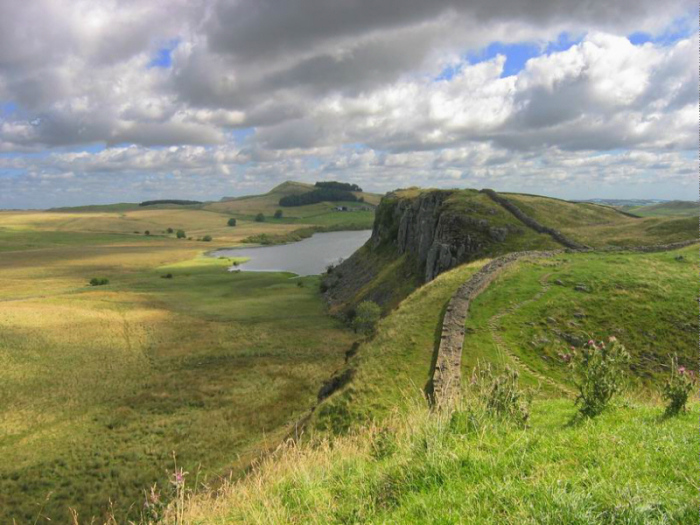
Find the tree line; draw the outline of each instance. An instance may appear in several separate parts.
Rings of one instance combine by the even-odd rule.
[[[281,198],[279,202],[280,206],[290,207],[308,205],[326,201],[333,202],[343,201],[350,202],[355,202],[359,200],[354,194],[349,191],[326,188],[322,187],[302,194],[294,195],[289,195]]]

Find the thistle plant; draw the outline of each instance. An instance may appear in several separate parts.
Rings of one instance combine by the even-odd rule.
[[[670,375],[664,385],[662,395],[667,402],[665,413],[668,416],[674,416],[681,412],[686,410],[686,405],[691,391],[693,390],[695,382],[695,377],[693,372],[678,364],[678,360],[676,355],[671,357],[670,371]]]
[[[591,418],[597,416],[605,410],[614,396],[620,392],[623,387],[625,370],[631,357],[623,345],[612,335],[607,342],[590,340],[579,350],[572,347],[570,353],[559,353],[563,361],[569,364],[574,373],[574,382],[578,390],[578,395],[575,402],[581,415]]]

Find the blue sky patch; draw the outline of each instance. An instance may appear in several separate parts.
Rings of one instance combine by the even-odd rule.
[[[180,42],[180,39],[173,39],[164,46],[158,49],[155,57],[151,61],[148,65],[149,68],[158,67],[163,68],[167,68],[171,67],[172,63],[172,52],[176,49]]]
[[[249,127],[245,128],[239,128],[231,129],[227,134],[232,138],[238,143],[243,143],[247,139],[255,134],[255,127]]]
[[[447,67],[436,77],[434,81],[450,80],[462,70],[464,64],[476,64],[493,59],[498,55],[504,55],[506,59],[501,78],[515,75],[523,70],[528,60],[544,55],[564,51],[581,42],[581,37],[574,38],[567,33],[561,33],[555,41],[548,42],[544,45],[536,42],[505,43],[499,42],[494,42],[479,51],[470,52],[462,56],[462,62]]]
[[[9,101],[7,102],[0,102],[0,116],[5,117],[9,116],[16,112],[18,108],[17,104],[13,102]]]
[[[634,32],[627,37],[633,45],[641,45],[647,43],[663,46],[667,46],[672,45],[681,40],[691,37],[697,29],[695,23],[695,14],[677,19],[662,33],[655,35],[644,32]]]

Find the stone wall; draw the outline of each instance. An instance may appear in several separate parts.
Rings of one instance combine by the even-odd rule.
[[[518,260],[527,257],[550,257],[562,251],[526,251],[511,253],[494,259],[483,267],[459,288],[449,301],[443,321],[441,335],[433,378],[433,399],[438,405],[450,399],[459,392],[461,377],[461,359],[465,335],[465,329],[470,303],[507,267]]]
[[[488,189],[482,189],[481,192],[485,194],[495,202],[499,204],[526,225],[539,233],[549,234],[554,240],[566,247],[580,250],[590,248],[587,246],[576,242],[566,237],[559,231],[541,224],[533,218],[528,216],[514,204],[506,198],[498,194],[494,190]]]

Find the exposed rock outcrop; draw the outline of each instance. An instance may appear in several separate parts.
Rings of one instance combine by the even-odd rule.
[[[508,242],[524,233],[527,227],[503,211],[498,203],[491,204],[479,198],[461,200],[458,206],[447,202],[457,192],[446,190],[432,190],[413,195],[402,193],[390,193],[385,196],[377,209],[372,235],[364,247],[323,278],[325,293],[332,310],[344,309],[352,303],[368,299],[383,305],[391,305],[418,286],[432,280],[440,274],[466,262],[508,251]],[[386,275],[386,268],[393,263],[390,275]]]

